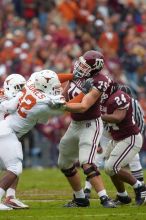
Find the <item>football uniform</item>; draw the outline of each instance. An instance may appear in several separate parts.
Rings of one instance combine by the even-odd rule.
[[[7,100],[7,99],[4,94],[4,90],[2,89],[0,89],[0,105],[3,101]],[[0,110],[0,121],[4,119],[4,115],[5,115],[4,111]]]
[[[32,86],[27,86],[23,89],[23,93],[19,100],[18,104],[18,108],[16,112],[15,113],[8,116],[7,115],[6,121],[16,134],[18,138],[22,137],[25,134],[30,130],[37,124],[35,123],[43,123],[47,122],[48,118],[48,116],[52,116],[57,113],[55,112],[57,111],[53,110],[50,109],[48,104],[51,98],[46,95],[42,92],[37,90]]]
[[[99,154],[98,152],[96,155],[96,162],[95,162],[98,168],[99,167],[103,167],[104,165],[104,160],[105,154],[107,147],[107,145],[111,138],[111,134],[109,132],[109,128],[108,123],[104,122],[103,123],[103,131],[102,135],[100,139],[100,145],[102,148],[102,153]],[[110,79],[109,78],[109,83],[108,83],[109,85],[106,91],[103,92],[101,96],[100,103],[100,108],[101,114],[105,114],[107,110],[106,104],[105,104],[108,99],[112,93],[114,88],[114,81]]]
[[[107,114],[111,114],[117,109],[127,109],[126,117],[120,123],[114,124],[108,124],[110,127],[110,132],[114,140],[118,141],[125,138],[129,137],[130,135],[134,135],[139,133],[139,129],[135,122],[133,115],[132,104],[132,99],[125,93],[119,90],[112,95],[111,95],[106,104],[107,110]]]
[[[112,139],[109,143],[105,154],[106,161],[105,162],[105,170],[111,175],[113,175],[119,171],[121,167],[124,167],[131,162],[134,157],[140,150],[142,146],[142,137],[139,131],[139,129],[135,122],[133,115],[132,104],[132,100],[127,94],[122,91],[118,90],[118,91],[112,94],[106,103],[107,110],[107,114],[111,114],[117,109],[126,109],[127,112],[125,117],[121,122],[117,123],[113,123],[109,124],[110,128],[110,132],[112,137]]]
[[[21,174],[22,168],[22,161],[23,157],[21,144],[18,139],[28,132],[30,130],[38,123],[42,123],[47,122],[49,116],[56,115],[59,111],[51,110],[48,104],[53,97],[49,97],[42,92],[37,90],[32,86],[25,86],[22,92],[18,93],[16,97],[8,101],[1,103],[0,108],[5,110],[7,113],[11,113],[4,120],[0,122],[0,131],[1,129],[0,138],[0,156],[1,154],[0,161],[4,168],[9,170],[13,172],[17,175]]]
[[[59,145],[59,160],[58,158],[59,167],[63,169],[67,169],[71,167],[76,160],[79,159],[80,164],[87,164],[85,163],[91,164],[95,162],[95,156],[101,135],[102,135],[103,128],[103,124],[100,115],[101,115],[100,110],[100,98],[84,113],[71,113],[71,116],[72,120],[65,134],[62,138]],[[93,77],[94,83],[94,89],[96,89],[102,93],[106,91],[108,88],[110,84],[111,80],[106,76],[100,73]],[[82,90],[82,83],[84,83],[85,78],[80,78],[80,79],[72,81],[70,83],[68,91],[68,98],[71,99],[78,95]]]

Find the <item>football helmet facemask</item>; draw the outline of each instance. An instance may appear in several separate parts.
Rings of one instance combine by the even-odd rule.
[[[62,93],[62,89],[61,84],[57,75],[54,71],[48,70],[43,70],[38,73],[40,74],[36,74],[35,79],[34,85],[36,89],[38,89],[42,91],[48,95],[61,95]]]
[[[79,57],[78,61],[75,62],[73,73],[75,73],[77,77],[78,74],[78,78],[82,78],[83,77],[87,78],[91,77],[95,74],[96,74],[103,68],[104,64],[104,56],[100,52],[92,50],[88,51],[83,55],[84,56]]]
[[[3,89],[4,87],[4,93],[7,98],[10,99],[16,96],[19,91],[21,91],[26,83],[26,81],[24,77],[22,75],[18,74],[12,74],[10,75],[5,79]]]

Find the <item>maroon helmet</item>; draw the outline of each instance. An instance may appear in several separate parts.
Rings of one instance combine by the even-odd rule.
[[[76,73],[77,76],[77,73],[79,78],[85,77],[89,78],[88,77],[94,76],[92,75],[96,74],[103,68],[104,64],[104,56],[102,55],[103,54],[97,51],[91,50],[84,53],[84,55],[79,57],[78,61],[76,61],[74,68],[74,70]]]
[[[129,89],[131,88],[126,85],[120,85],[119,83],[118,89],[119,89],[124,92],[128,94],[128,95],[132,97],[133,95],[133,93],[131,89]]]

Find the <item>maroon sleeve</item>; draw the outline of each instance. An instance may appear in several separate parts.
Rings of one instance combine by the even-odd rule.
[[[108,88],[111,82],[111,79],[109,77],[102,74],[98,74],[98,75],[94,77],[94,88],[98,89],[100,92],[105,92]]]

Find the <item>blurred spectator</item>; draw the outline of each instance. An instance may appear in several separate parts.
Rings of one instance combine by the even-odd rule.
[[[136,51],[134,51],[132,46],[129,46],[129,49],[127,46],[127,53],[125,53],[121,59],[122,65],[123,63],[125,73],[128,81],[129,81],[131,87],[135,90],[136,85],[137,87],[138,81],[138,68],[142,65],[142,61],[141,57],[136,54]]]
[[[22,15],[22,1],[18,0],[12,0],[12,1],[14,4],[15,10],[17,15],[21,17]]]
[[[76,15],[78,12],[78,6],[77,1],[73,1],[65,0],[63,2],[62,0],[60,4],[58,4],[58,9],[62,16],[68,23],[68,24],[70,27],[70,28],[74,30],[76,26]]]
[[[34,17],[36,16],[36,1],[34,0],[22,0],[22,4],[23,12],[22,14],[25,19],[27,19],[27,21],[28,21]]]

